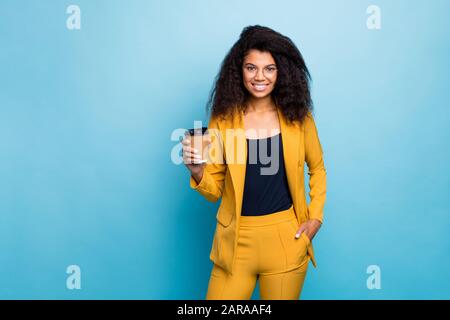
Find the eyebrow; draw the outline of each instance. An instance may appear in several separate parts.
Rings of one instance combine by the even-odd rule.
[[[245,63],[245,66],[252,65],[250,66],[255,66],[255,67],[257,66],[251,63]],[[276,64],[271,64],[264,66],[265,67],[273,66],[276,67]]]

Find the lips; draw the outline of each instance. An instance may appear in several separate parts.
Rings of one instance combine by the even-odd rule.
[[[254,91],[264,91],[268,86],[268,84],[256,84],[252,83],[252,87],[256,90]]]

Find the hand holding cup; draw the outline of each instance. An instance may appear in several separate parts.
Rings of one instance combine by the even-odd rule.
[[[203,174],[204,165],[207,161],[206,157],[207,155],[208,148],[212,141],[210,136],[207,131],[208,128],[204,127],[200,128],[191,129],[187,130],[185,135],[182,141],[182,145],[183,161],[187,168],[189,169],[196,180],[200,180]]]

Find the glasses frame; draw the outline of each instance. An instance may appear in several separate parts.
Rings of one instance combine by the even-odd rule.
[[[277,73],[278,71],[278,69],[275,64],[274,66],[273,64],[271,65],[265,66],[262,71],[262,72],[264,76],[265,77],[269,79],[273,78]],[[259,68],[252,64],[248,64],[243,66],[243,71],[246,73],[250,74],[253,78],[257,76],[259,72]],[[269,74],[266,73],[268,68],[274,69],[274,70],[269,72]],[[248,70],[249,67],[252,67],[256,69],[253,71]]]

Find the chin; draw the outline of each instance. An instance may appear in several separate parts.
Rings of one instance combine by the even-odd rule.
[[[272,91],[268,92],[257,92],[251,91],[250,93],[252,97],[257,98],[267,98],[265,97],[270,96],[271,92]]]

